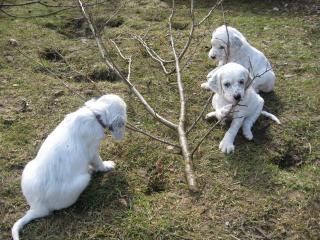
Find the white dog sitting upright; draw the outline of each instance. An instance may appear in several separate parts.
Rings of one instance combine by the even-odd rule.
[[[102,161],[99,154],[100,141],[105,137],[104,131],[106,127],[110,130],[114,138],[118,140],[122,139],[124,135],[126,119],[126,104],[120,97],[111,94],[87,101],[84,106],[72,113],[67,115],[64,119],[47,138],[42,145],[35,159],[29,162],[23,171],[21,184],[23,193],[30,207],[26,214],[13,225],[12,234],[14,240],[19,240],[19,232],[25,224],[34,219],[49,215],[53,210],[57,210],[65,208],[75,203],[79,196],[87,186],[90,180],[90,170],[101,171],[105,172],[114,169],[115,163],[111,161]]]
[[[240,64],[250,71],[250,74],[254,76],[258,76],[264,73],[262,76],[256,78],[253,83],[253,87],[256,91],[269,92],[273,90],[275,83],[276,78],[274,72],[270,69],[271,65],[268,60],[263,53],[258,50],[249,44],[244,36],[236,29],[231,27],[227,27],[228,31],[226,30],[226,26],[222,25],[215,30],[212,35],[211,44],[211,48],[208,54],[210,58],[219,60],[219,67],[229,62],[234,62]],[[229,40],[229,56],[227,60],[227,48],[228,38]],[[265,73],[266,69],[270,70]]]
[[[219,148],[222,152],[227,153],[234,151],[234,140],[241,126],[244,135],[248,140],[252,140],[253,136],[251,130],[253,125],[259,116],[261,114],[270,118],[280,124],[278,118],[268,112],[262,111],[264,103],[264,101],[254,90],[251,85],[251,79],[248,70],[236,63],[229,63],[216,69],[209,73],[207,82],[202,84],[201,87],[216,92],[212,100],[212,104],[215,111],[207,114],[206,118],[216,117],[218,120],[222,120],[226,117],[232,118],[231,126],[220,143]]]

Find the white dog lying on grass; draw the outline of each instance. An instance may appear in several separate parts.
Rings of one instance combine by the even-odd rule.
[[[47,138],[42,145],[35,159],[29,162],[26,166],[23,172],[21,185],[23,193],[30,207],[26,214],[13,225],[12,234],[14,240],[19,240],[19,232],[25,224],[34,219],[49,215],[53,210],[57,210],[68,207],[77,201],[79,196],[87,186],[90,180],[90,170],[101,171],[105,172],[114,169],[115,163],[111,161],[102,161],[99,154],[100,141],[104,138],[104,132],[105,128],[109,129],[115,139],[119,140],[123,138],[125,129],[126,118],[126,105],[124,101],[116,95],[106,95],[86,102],[84,106],[72,113],[67,115],[64,119]]]
[[[244,36],[236,29],[231,27],[227,27],[228,33],[226,29],[226,25],[222,25],[215,30],[212,35],[211,44],[211,48],[208,54],[210,58],[219,60],[219,67],[229,62],[235,62],[240,64],[250,71],[251,76],[258,76],[264,73],[262,76],[256,77],[252,85],[256,92],[262,91],[265,92],[269,92],[273,90],[275,83],[276,78],[274,72],[269,68],[272,68],[268,60],[263,53],[258,50],[249,44]],[[228,34],[229,36],[229,40],[230,46],[229,57],[227,60],[227,52]],[[269,71],[265,73],[266,69],[270,69]]]
[[[252,80],[249,75],[249,71],[242,66],[236,63],[228,63],[216,69],[209,73],[207,82],[202,84],[201,87],[216,92],[212,100],[212,104],[215,111],[207,114],[206,118],[216,117],[219,120],[223,120],[227,117],[232,118],[231,126],[220,143],[219,148],[223,153],[229,153],[234,151],[234,140],[241,126],[244,135],[248,140],[252,140],[253,136],[251,129],[260,114],[270,118],[280,124],[278,118],[268,112],[262,111],[264,103],[264,101],[254,90],[251,85]]]

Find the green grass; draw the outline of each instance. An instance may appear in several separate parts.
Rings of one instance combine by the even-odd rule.
[[[267,4],[261,1],[231,1],[225,4],[227,21],[244,34],[252,44],[264,52],[273,64],[277,79],[276,90],[272,93],[263,95],[267,108],[278,116],[283,123],[280,127],[261,117],[254,126],[255,142],[248,142],[239,134],[235,142],[236,152],[229,156],[219,153],[218,144],[228,127],[220,126],[214,130],[195,155],[194,165],[201,191],[197,196],[189,194],[184,175],[184,164],[181,156],[170,152],[164,146],[136,133],[128,132],[123,143],[114,143],[108,135],[101,148],[102,159],[116,161],[117,171],[107,174],[95,174],[90,185],[72,207],[56,212],[49,217],[34,221],[26,226],[21,234],[21,239],[234,239],[318,239],[320,235],[320,182],[320,149],[319,40],[319,24],[313,8],[315,3],[309,4],[309,10],[305,10],[302,3],[289,2],[287,12],[280,3]],[[40,56],[45,48],[60,49],[68,63],[79,71],[89,75],[101,60],[87,27],[74,20],[81,16],[77,8],[48,18],[24,19],[12,19],[0,14],[0,144],[0,239],[10,239],[10,229],[15,221],[22,216],[28,207],[21,191],[20,180],[23,168],[36,154],[43,140],[66,115],[83,104],[82,100],[64,87],[56,76],[49,73],[7,43],[10,38],[17,39],[19,49],[32,59],[43,63],[87,99],[99,94],[92,84],[84,80],[76,80],[77,74],[61,61],[42,60]],[[102,31],[103,38],[126,37],[128,32],[143,35],[150,24],[148,40],[161,56],[167,59],[172,58],[166,35],[170,1],[140,1],[128,2],[113,22]],[[135,41],[123,38],[119,43],[124,52],[133,56],[133,70],[132,81],[156,110],[173,121],[177,121],[179,110],[177,88],[174,75],[168,78],[162,75],[160,66],[152,61]],[[190,51],[196,50],[192,62],[183,74],[188,102],[188,124],[192,123],[209,95],[199,88],[208,72],[215,64],[208,59],[206,46],[210,45],[210,33],[224,21],[219,11],[214,13],[207,23],[197,30]],[[131,121],[163,137],[175,139],[175,135],[160,124],[154,122],[122,82],[98,81],[97,85],[103,92],[120,94],[128,104],[128,114]],[[178,0],[174,31],[179,50],[183,45],[188,33],[188,3]],[[98,23],[108,18],[118,6],[110,3],[93,9]],[[190,144],[194,144],[209,127],[209,123],[202,122],[189,136]],[[200,1],[195,7],[197,19],[205,15],[211,5],[210,1]],[[126,65],[113,48],[110,53],[125,71]],[[9,10],[14,14],[28,14],[28,7]],[[37,6],[32,9],[32,14],[46,13],[47,9]],[[162,171],[157,170],[159,165],[164,166]],[[280,11],[271,10],[276,6]]]

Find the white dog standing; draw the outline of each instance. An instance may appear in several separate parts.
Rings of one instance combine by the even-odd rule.
[[[223,153],[229,153],[234,151],[234,140],[241,126],[244,135],[248,140],[252,140],[253,136],[251,129],[256,120],[261,114],[270,118],[280,124],[278,118],[268,112],[262,111],[264,103],[264,101],[254,90],[251,85],[251,79],[249,75],[249,71],[242,66],[236,63],[228,63],[222,66],[208,74],[208,78],[207,82],[202,84],[201,87],[216,92],[212,100],[212,104],[215,111],[207,114],[206,118],[216,117],[218,120],[222,120],[226,117],[232,118],[231,126],[220,143],[219,148]],[[233,105],[236,105],[231,112]]]
[[[215,30],[212,35],[211,44],[211,48],[208,54],[210,58],[215,59],[219,61],[218,67],[223,65],[229,62],[233,62],[238,63],[243,66],[250,71],[251,76],[258,76],[264,73],[263,75],[254,79],[253,87],[256,91],[269,92],[273,90],[275,83],[276,78],[274,73],[271,69],[271,65],[268,60],[263,53],[258,50],[249,44],[246,39],[239,31],[232,27],[227,27],[228,31],[226,30],[226,26],[222,25]],[[229,40],[229,56],[227,60],[227,48],[228,38]],[[266,69],[270,69],[269,71],[265,73]]]
[[[87,101],[84,106],[72,113],[67,115],[64,119],[47,138],[42,145],[35,159],[29,162],[23,171],[21,184],[23,193],[30,207],[26,214],[13,225],[12,234],[14,240],[19,240],[19,232],[25,224],[34,219],[49,215],[53,210],[57,210],[65,208],[75,203],[79,196],[87,186],[90,180],[90,168],[96,171],[101,171],[105,172],[114,169],[115,163],[111,161],[102,161],[99,154],[100,141],[104,138],[104,129],[108,128],[115,139],[119,140],[123,138],[124,134],[126,119],[126,105],[124,101],[116,95],[105,95],[99,98]]]

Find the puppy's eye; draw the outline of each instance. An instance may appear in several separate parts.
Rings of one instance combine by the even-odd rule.
[[[232,85],[228,82],[223,84],[225,85],[224,86],[227,88],[231,86]]]
[[[244,80],[240,80],[239,83],[239,84],[243,85],[244,84]]]
[[[224,46],[220,46],[219,49],[224,49]]]

